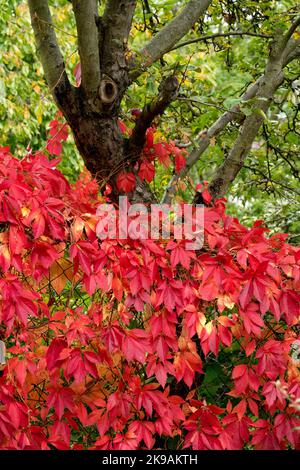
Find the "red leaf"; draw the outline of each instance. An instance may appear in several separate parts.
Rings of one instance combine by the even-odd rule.
[[[207,206],[208,205],[212,202],[212,197],[208,189],[205,188],[202,192],[201,194],[204,202]]]
[[[153,147],[154,153],[157,157],[159,162],[161,163],[167,168],[171,165],[171,161],[170,154],[167,149],[164,143],[158,142],[160,143],[153,144]]]
[[[145,357],[146,353],[152,352],[151,343],[150,345],[149,335],[145,331],[137,329],[133,329],[126,332],[126,338],[124,339],[123,350],[125,356],[128,361],[136,360],[142,363],[145,361]]]
[[[52,139],[47,142],[47,146],[46,147],[49,153],[52,155],[60,156],[62,152],[62,146],[61,142],[55,139]]]
[[[179,153],[175,155],[175,171],[178,173],[180,173],[182,169],[186,167],[186,160],[185,156],[181,153]]]
[[[60,354],[63,349],[67,348],[67,343],[65,340],[56,338],[51,343],[47,350],[46,356],[47,368],[51,371],[55,367],[58,360],[59,360],[59,356]]]
[[[78,62],[75,67],[74,70],[74,74],[76,82],[77,87],[79,87],[81,83],[81,64],[82,63]]]
[[[128,193],[134,190],[136,186],[136,179],[133,173],[128,172],[128,173],[120,173],[117,179],[117,186],[119,191],[123,191],[126,193]]]
[[[154,164],[146,160],[143,160],[140,166],[138,174],[141,179],[144,180],[145,180],[150,183],[154,178],[155,174],[155,169]]]

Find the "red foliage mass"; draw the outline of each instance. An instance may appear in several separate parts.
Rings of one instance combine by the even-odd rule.
[[[172,438],[177,448],[210,449],[273,449],[300,448],[299,415],[294,405],[300,397],[299,350],[300,250],[286,243],[284,234],[267,238],[262,223],[256,223],[249,229],[227,214],[223,199],[205,210],[205,243],[199,252],[188,251],[182,242],[174,240],[99,240],[96,235],[98,204],[104,200],[98,195],[96,183],[85,173],[75,185],[70,185],[56,167],[58,160],[49,160],[41,153],[28,155],[20,162],[4,147],[0,152],[0,338],[6,343],[7,361],[0,382],[0,449],[130,449],[162,447]],[[153,134],[149,130],[145,153],[154,145],[162,164],[169,164],[170,153],[168,145],[153,143]],[[154,169],[144,155],[139,174],[149,181]],[[67,137],[54,123],[50,134],[61,141]],[[132,177],[118,179],[124,190],[130,190]],[[210,379],[216,362],[220,373]],[[177,155],[177,170],[183,166],[183,159]],[[58,146],[48,147],[55,154]]]

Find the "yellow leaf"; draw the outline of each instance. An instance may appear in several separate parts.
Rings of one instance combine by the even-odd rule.
[[[75,218],[72,224],[71,229],[72,240],[75,242],[76,242],[81,238],[85,225],[83,220],[79,217],[75,217]]]
[[[199,72],[195,73],[195,78],[200,81],[202,81],[206,79],[206,74],[202,72]]]
[[[27,121],[30,117],[30,113],[28,108],[25,108],[24,113],[24,117]]]
[[[35,110],[35,114],[37,118],[39,124],[41,124],[43,119],[43,113],[42,106],[39,104],[37,108]]]
[[[30,213],[30,209],[28,207],[24,206],[21,208],[21,213],[23,217],[29,216],[27,215]]]
[[[73,265],[68,259],[61,258],[52,265],[50,269],[50,281],[52,286],[58,294],[61,294],[68,280],[72,282],[73,276]]]

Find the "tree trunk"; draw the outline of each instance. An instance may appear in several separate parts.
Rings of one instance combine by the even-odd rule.
[[[122,135],[117,118],[113,116],[107,116],[88,111],[82,112],[77,115],[67,116],[67,120],[72,130],[77,148],[81,155],[87,168],[98,181],[100,190],[104,190],[107,184],[111,185],[112,192],[110,196],[113,201],[117,201],[120,192],[117,186],[116,182],[118,174],[123,171],[129,171],[135,173],[133,165],[130,158],[126,151],[127,146],[126,144],[127,140]],[[137,184],[136,189],[128,195],[129,199],[133,202],[155,202],[155,198],[146,183],[141,181],[136,174]],[[140,157],[140,155],[135,155],[135,159]]]

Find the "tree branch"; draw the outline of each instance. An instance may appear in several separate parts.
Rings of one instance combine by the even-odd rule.
[[[294,22],[293,22],[291,26],[287,32],[284,37],[284,45],[287,45],[288,42],[293,35],[296,30],[297,30],[298,26],[300,26],[300,15],[299,18],[298,16]]]
[[[202,37],[192,39],[178,44],[173,47],[167,52],[173,51],[179,48],[196,43],[201,42],[203,42],[212,39],[223,37],[240,36],[240,37],[247,36],[263,38],[267,39],[271,39],[274,37],[271,35],[267,35],[258,33],[248,32],[241,31],[241,32],[235,31],[237,32],[229,31],[231,32],[221,33],[217,33],[209,35],[201,36]]]
[[[230,185],[235,178],[242,167],[247,156],[252,146],[254,140],[265,118],[265,115],[268,110],[273,99],[274,93],[284,80],[283,69],[283,46],[282,37],[279,33],[271,48],[269,58],[263,78],[260,83],[255,100],[252,106],[252,112],[245,120],[242,126],[238,137],[228,156],[216,171],[208,188],[213,198],[218,198],[225,195]]]
[[[134,80],[147,68],[154,62],[161,58],[166,53],[170,51],[180,39],[184,37],[189,31],[200,17],[205,13],[212,1],[213,0],[190,0],[180,13],[171,21],[164,26],[143,48],[137,55],[131,65],[131,79]]]
[[[162,115],[171,102],[177,96],[179,85],[178,79],[173,74],[164,80],[160,86],[158,96],[150,103],[145,106],[141,114],[138,118],[137,121],[127,145],[126,153],[129,157],[131,162],[132,163],[138,159],[143,148],[147,129],[149,128],[155,117]]]
[[[220,134],[226,127],[229,123],[235,120],[241,120],[244,116],[240,108],[240,104],[236,104],[227,111],[205,132],[201,134],[199,144],[188,156],[185,168],[182,169],[180,173],[173,175],[165,191],[162,201],[162,203],[170,203],[176,191],[178,181],[186,176],[192,167],[193,167],[210,144],[211,139]],[[254,98],[258,90],[262,77],[250,86],[241,98],[241,105],[242,104]]]
[[[134,13],[136,6],[136,0],[107,0],[104,14],[101,23],[101,42],[103,69],[103,72],[109,76],[117,82],[119,87],[124,85],[121,83],[124,79],[124,74],[119,73],[120,69],[124,72],[127,68],[127,64],[125,55],[127,47],[127,42],[131,27]]]
[[[294,40],[292,37],[287,44],[286,48],[285,49],[283,60],[284,66],[288,65],[290,62],[300,57],[300,39]]]
[[[43,66],[46,80],[51,91],[53,92],[58,85],[69,83],[65,69],[64,61],[57,41],[47,0],[28,0],[32,26],[34,31],[37,49]]]
[[[262,99],[261,104],[253,106],[254,114],[245,119],[243,128],[244,130],[240,135],[232,151],[226,160],[217,171],[210,186],[210,191],[217,197],[224,195],[230,183],[235,177],[240,169],[245,158],[251,148],[254,139],[264,119],[264,114],[267,110],[270,104],[272,97],[282,80],[278,83],[275,77],[277,72],[280,78],[282,69],[289,63],[296,58],[300,57],[300,40],[291,38],[287,44],[281,35],[277,32],[277,39],[274,43],[271,49],[269,61],[265,74],[253,85],[251,86],[241,98],[241,104],[252,99],[257,95],[258,100]],[[186,176],[189,171],[208,147],[212,138],[218,135],[231,121],[241,119],[243,115],[239,104],[234,106],[228,111],[223,114],[206,132],[202,134],[199,146],[192,151],[187,159],[186,167],[178,174],[173,175],[165,191],[162,201],[164,203],[170,203],[176,191],[178,181]],[[267,86],[269,81],[275,85],[273,94],[262,88],[264,82]],[[249,140],[250,146],[244,148],[243,158],[241,154],[242,146],[240,140]],[[218,188],[224,177],[228,179],[224,187],[224,180],[220,192]],[[251,128],[253,132],[247,133],[247,128]],[[276,70],[271,71],[274,64],[276,64]],[[233,166],[230,169],[231,161]]]
[[[230,185],[235,178],[242,167],[247,156],[248,155],[257,134],[265,118],[265,114],[268,110],[273,99],[275,92],[282,83],[284,79],[283,69],[286,63],[287,57],[287,49],[290,45],[289,42],[294,32],[300,23],[300,16],[293,24],[287,33],[283,37],[279,30],[270,49],[270,54],[263,78],[259,86],[255,101],[252,107],[252,112],[245,120],[236,141],[227,158],[217,170],[208,188],[213,198],[218,198],[225,195]]]
[[[89,94],[95,94],[99,88],[100,82],[100,62],[98,44],[98,29],[96,23],[98,17],[97,4],[97,0],[85,0],[85,2],[78,0],[72,0],[72,3],[75,16],[78,36],[78,45],[81,64],[82,84],[83,89]]]

